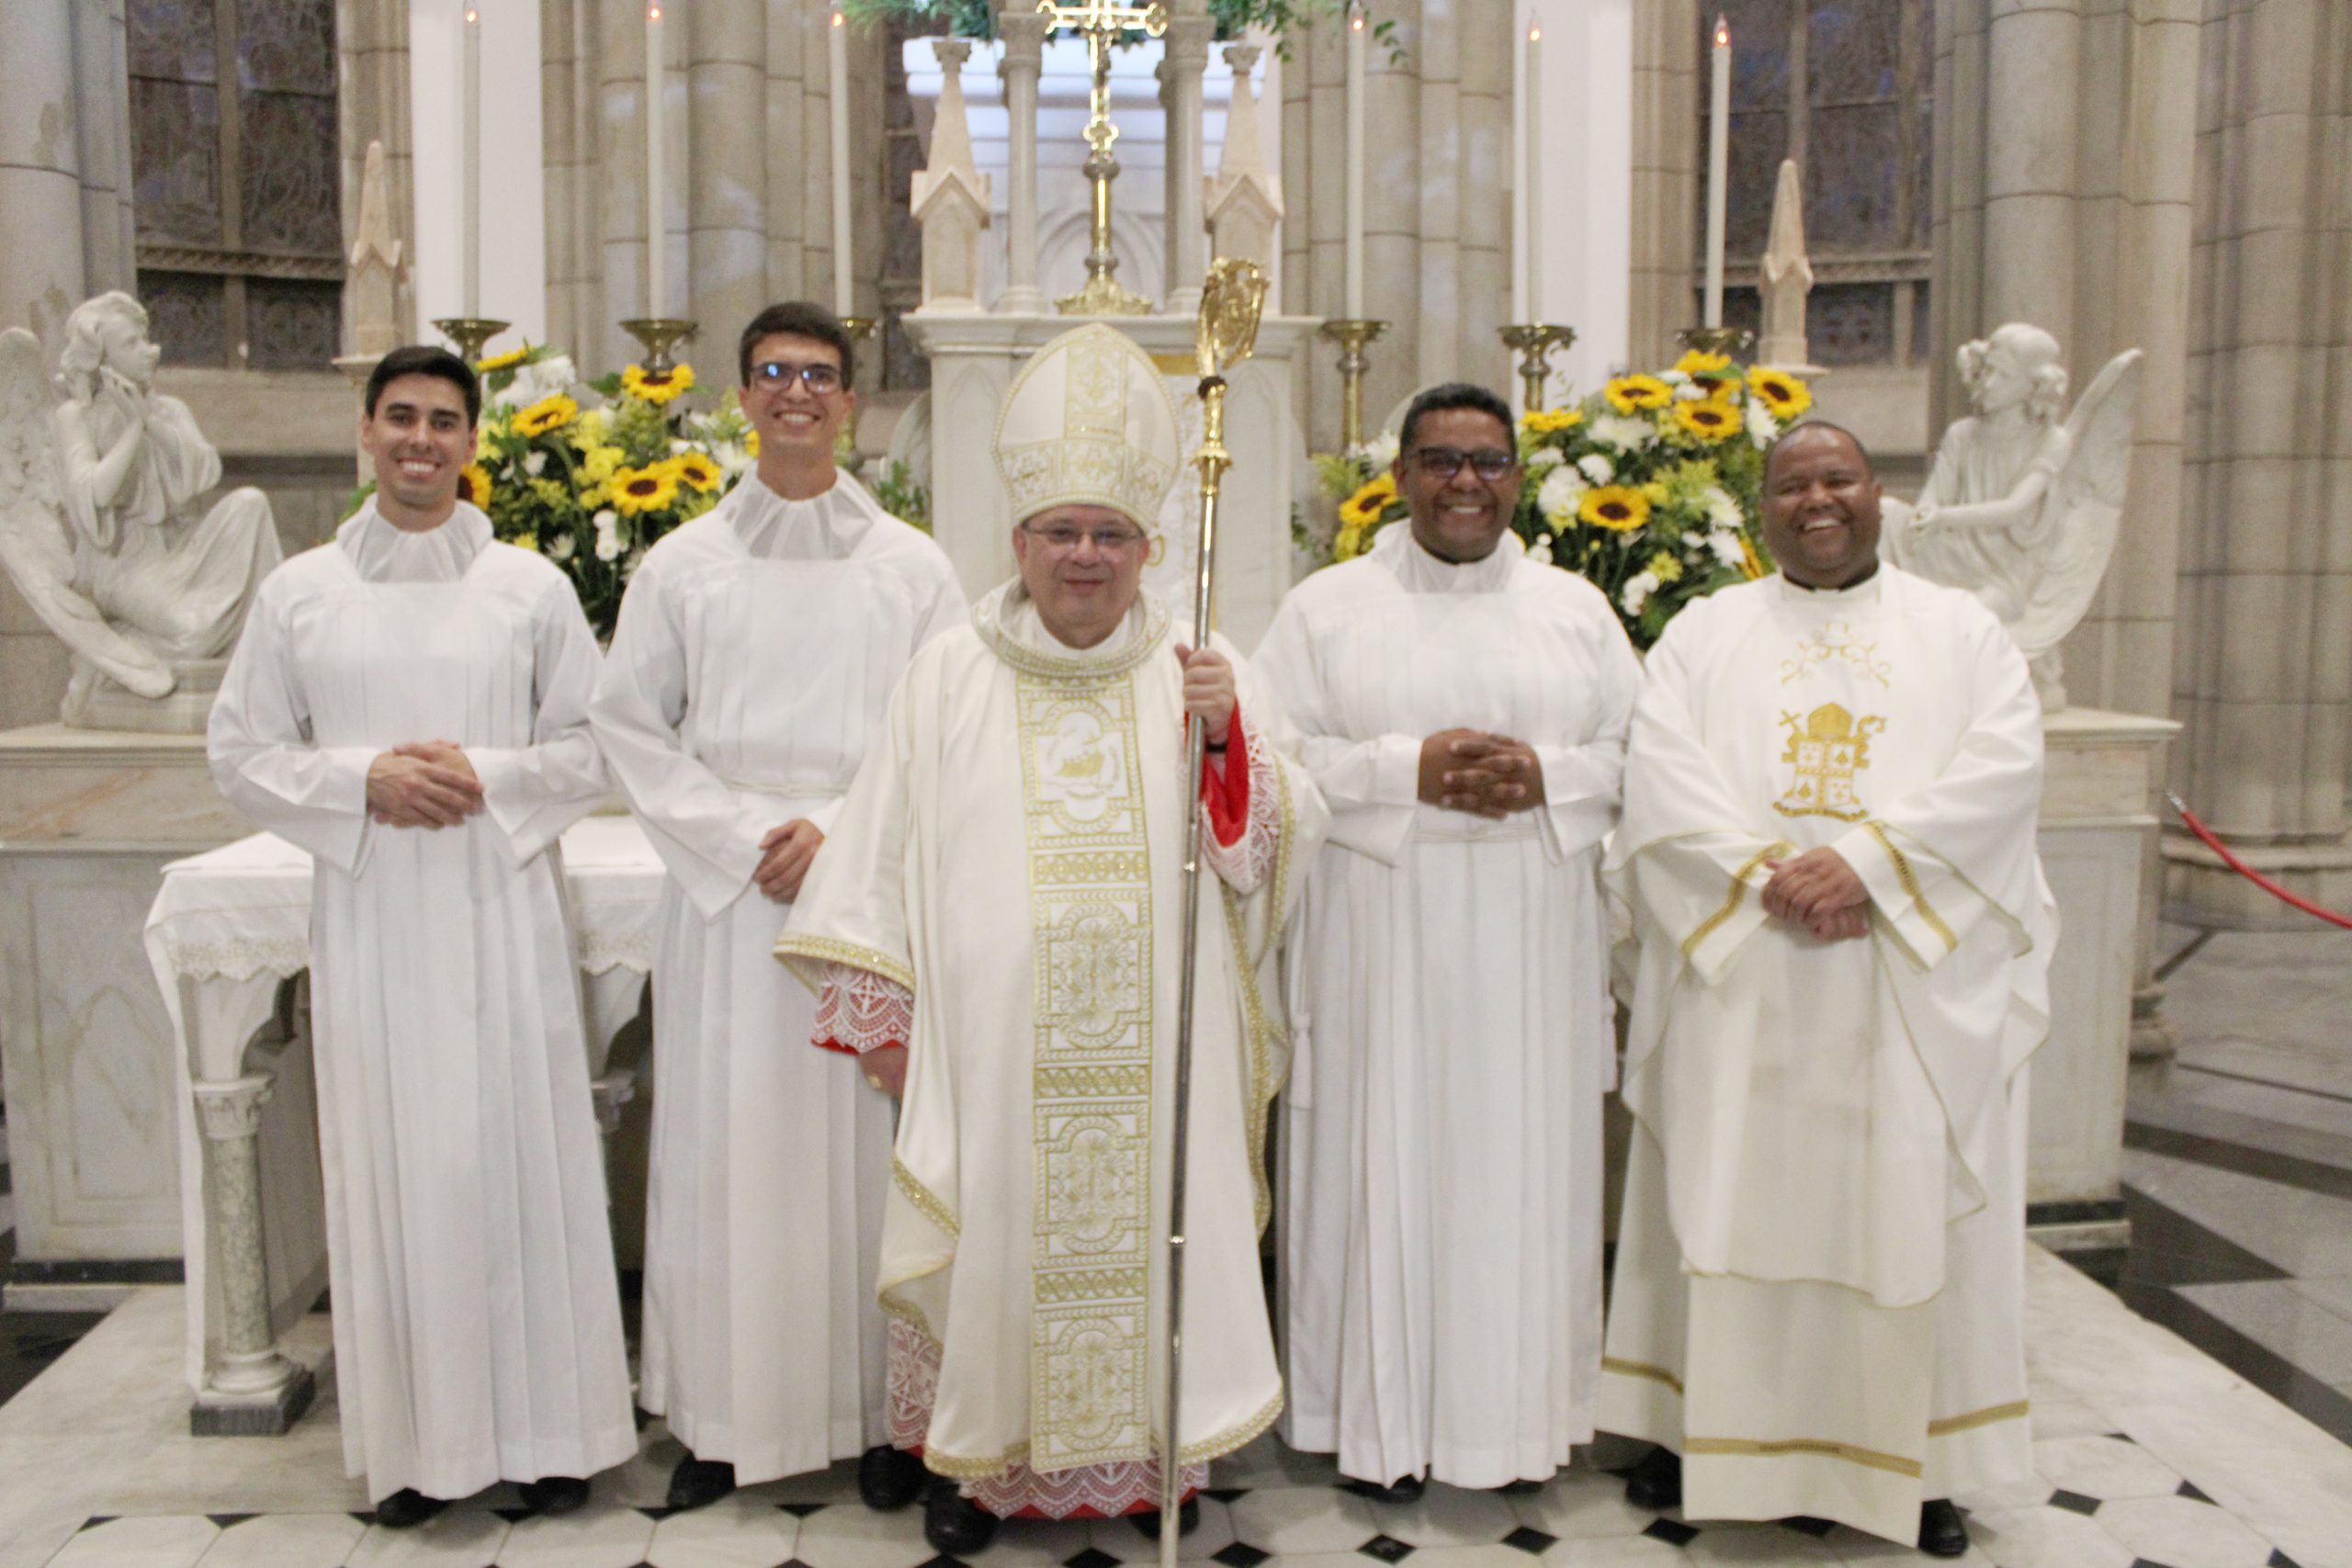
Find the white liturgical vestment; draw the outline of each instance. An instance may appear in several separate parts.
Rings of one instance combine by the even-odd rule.
[[[849,1065],[808,1049],[815,1002],[772,956],[787,910],[753,885],[763,834],[797,818],[829,829],[910,656],[941,628],[964,620],[967,607],[946,557],[927,536],[886,513],[846,474],[817,498],[787,502],[749,474],[708,513],[659,540],[633,575],[592,710],[595,737],[667,871],[653,988],[653,1101],[639,1398],[698,1459],[730,1461],[741,1485],[817,1469],[884,1440],[884,1329],[873,1292],[892,1129],[891,1105]]]
[[[1051,1485],[1082,1472],[1100,1480],[1042,1510],[1113,1512],[1150,1493],[1158,1455],[1168,1189],[1185,837],[1183,712],[1166,608],[1147,595],[1102,645],[1074,651],[1052,638],[1017,582],[983,598],[970,622],[918,653],[776,950],[814,987],[834,967],[864,970],[912,993],[911,1033],[879,1283],[885,1308],[933,1355],[922,1442],[930,1469],[979,1485],[1018,1471]],[[1258,1235],[1270,1210],[1261,1165],[1267,1115],[1288,1057],[1270,970],[1284,909],[1325,824],[1319,796],[1282,748],[1284,727],[1248,669],[1238,668],[1240,716],[1230,768],[1246,768],[1250,812],[1238,858],[1203,873],[1190,1137],[1182,1456],[1188,1466],[1238,1448],[1273,1423],[1283,1401],[1258,1265]]]
[[[1289,594],[1252,663],[1302,734],[1302,753],[1333,815],[1332,836],[1312,865],[1290,953],[1295,1064],[1282,1122],[1283,1273],[1291,1446],[1338,1454],[1342,1473],[1384,1483],[1414,1474],[1476,1489],[1550,1476],[1592,1432],[1601,1323],[1601,1100],[1615,1063],[1600,846],[1616,818],[1624,742],[1641,669],[1610,604],[1586,580],[1528,561],[1515,536],[1476,563],[1442,562],[1401,526],[1384,529],[1369,556],[1312,576]],[[1545,804],[1496,821],[1417,801],[1419,757],[1426,736],[1459,727],[1510,736],[1532,746],[1542,766]]]
[[[587,1475],[626,1461],[638,1450],[579,995],[555,845],[560,831],[602,798],[606,778],[585,717],[599,656],[572,587],[547,560],[492,539],[489,520],[469,504],[422,535],[395,529],[368,504],[341,527],[335,541],[286,561],[261,587],[211,714],[208,745],[216,783],[242,812],[313,855],[312,1001],[339,1399],[346,1466],[378,1500],[404,1486],[446,1500],[507,1480]],[[394,744],[434,740],[460,745],[484,786],[485,808],[454,828],[400,828],[371,821],[365,798],[369,764]]]
[[[2021,1324],[2025,1063],[2047,1032],[2047,973],[2055,918],[2034,849],[2042,760],[2041,715],[2022,658],[1992,614],[1970,595],[1883,567],[1853,589],[1813,592],[1778,577],[1727,589],[1686,609],[1651,652],[1628,755],[1625,811],[1610,862],[1633,904],[1641,947],[1623,1095],[1636,1121],[1609,1324],[1600,1424],[1682,1453],[1684,1507],[1690,1517],[1827,1517],[1905,1543],[1917,1537],[1921,1502],[2010,1480],[2031,1468]],[[1761,908],[1770,863],[1826,844],[1869,888],[1867,937],[1827,942]]]

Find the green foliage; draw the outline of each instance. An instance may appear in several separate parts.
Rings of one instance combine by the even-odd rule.
[[[888,465],[873,491],[876,499],[885,511],[927,533],[933,532],[930,510],[931,495],[928,489],[914,481],[906,463],[894,461]]]

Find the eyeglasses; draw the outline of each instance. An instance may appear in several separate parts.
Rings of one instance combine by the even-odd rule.
[[[1466,463],[1479,479],[1490,482],[1501,479],[1517,464],[1515,454],[1498,448],[1489,448],[1467,453],[1445,446],[1428,446],[1415,449],[1409,456],[1431,478],[1441,480],[1452,480]]]
[[[821,363],[799,365],[767,360],[753,366],[751,374],[752,384],[770,388],[787,385],[796,376],[810,394],[823,396],[842,389],[842,373],[837,367]]]
[[[1063,524],[1037,529],[1024,523],[1021,526],[1023,531],[1042,541],[1050,550],[1064,554],[1074,553],[1082,541],[1091,543],[1100,554],[1114,555],[1135,549],[1146,542],[1148,536],[1135,529],[1110,527],[1087,529]]]

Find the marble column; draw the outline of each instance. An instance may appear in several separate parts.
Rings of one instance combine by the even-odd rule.
[[[200,1433],[284,1430],[309,1398],[310,1373],[277,1352],[274,1337],[264,1247],[259,1144],[262,1112],[274,1089],[271,1076],[257,1072],[226,1083],[198,1083],[193,1089],[204,1142],[209,1224],[222,1300],[222,1346],[217,1363],[209,1367],[194,1418]]]
[[[2173,785],[2239,852],[2277,881],[2338,908],[2352,904],[2352,842],[2346,810],[2352,725],[2352,13],[2328,0],[2206,0],[2197,119],[2196,224],[2191,284],[2187,476],[2180,567],[2180,627],[2173,661],[2175,712],[2189,728],[2172,766]],[[2311,924],[2222,867],[2193,840],[2166,841],[2168,904],[2186,917],[2222,925]]]
[[[413,251],[415,231],[408,9],[404,0],[337,0],[338,121],[345,251],[347,255],[358,237],[360,197],[369,143],[380,142],[384,149],[390,228]],[[418,338],[413,293],[403,276],[394,290],[394,321],[401,343]],[[345,289],[344,342],[350,343],[356,325],[355,292]],[[545,0],[543,10],[554,10],[560,0]]]
[[[1641,367],[1670,364],[1679,352],[1674,334],[1698,321],[1698,304],[1691,284],[1692,258],[1698,254],[1694,221],[1701,185],[1698,96],[1700,89],[1699,0],[1644,0],[1633,9],[1634,48],[1629,363]]]
[[[763,94],[767,76],[768,20],[765,7],[741,5],[695,5],[678,8],[686,22],[687,51],[685,69],[692,159],[682,170],[686,189],[688,312],[705,327],[697,356],[715,366],[728,358],[736,332],[768,301],[766,243],[768,189]]]
[[[582,356],[583,367],[594,363],[586,357],[602,339],[600,180],[598,39],[601,36],[598,0],[541,0],[543,165],[548,341]]]
[[[1372,23],[1396,20],[1401,61],[1376,46],[1368,51],[1366,121],[1381,129],[1369,150],[1366,186],[1366,311],[1391,325],[1372,353],[1365,396],[1367,426],[1377,426],[1396,403],[1423,385],[1458,378],[1507,388],[1510,360],[1496,336],[1508,303],[1513,26],[1510,6],[1441,0],[1373,0]],[[1283,74],[1283,312],[1332,318],[1342,314],[1344,54],[1338,24],[1324,20],[1293,40],[1294,57]],[[1332,449],[1339,444],[1340,390],[1335,364],[1318,356],[1310,372],[1309,449]]]
[[[1204,101],[1203,78],[1216,28],[1204,0],[1178,0],[1166,34],[1162,70],[1168,118],[1167,174],[1170,187],[1167,207],[1167,276],[1170,285],[1164,309],[1170,314],[1190,314],[1197,310],[1207,262],[1204,212]]]
[[[1030,8],[1007,6],[997,19],[1003,51],[999,67],[1010,124],[1007,180],[1006,284],[996,308],[1005,312],[1034,313],[1045,310],[1047,302],[1038,281],[1038,193],[1037,111],[1043,46],[1051,24]]]
[[[135,254],[131,217],[124,0],[11,0],[0,8],[0,59],[7,60],[11,91],[0,95],[0,208],[9,218],[0,243],[0,326],[24,326],[36,333],[52,356],[59,344],[64,316],[85,298],[111,288],[135,288]]]

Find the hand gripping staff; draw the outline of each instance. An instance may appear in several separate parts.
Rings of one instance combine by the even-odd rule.
[[[1164,1423],[1159,1450],[1162,1475],[1159,1553],[1162,1568],[1177,1568],[1182,1483],[1181,1392],[1190,1101],[1199,920],[1202,835],[1209,830],[1201,795],[1206,732],[1204,719],[1191,715],[1187,721],[1185,800],[1191,808],[1182,872],[1182,946],[1174,1078],[1174,1105],[1167,1270]],[[1201,511],[1192,644],[1194,649],[1207,649],[1211,633],[1216,534],[1221,479],[1231,460],[1223,440],[1226,368],[1248,358],[1253,349],[1268,280],[1253,263],[1230,257],[1215,264],[1204,279],[1196,326],[1198,391],[1203,407],[1203,440],[1195,459],[1200,474]]]

